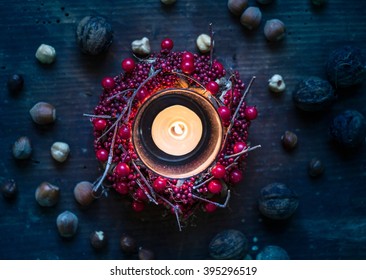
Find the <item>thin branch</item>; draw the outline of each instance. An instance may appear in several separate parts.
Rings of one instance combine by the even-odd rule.
[[[136,182],[138,185],[142,190],[148,198],[150,202],[152,202],[156,204],[157,206],[158,204],[158,203],[146,190],[143,186],[141,182],[138,180],[136,180]]]
[[[158,194],[157,193],[158,198],[159,198],[169,205],[174,211],[175,213],[176,219],[178,224],[179,230],[180,231],[182,230],[179,217],[179,213],[181,212],[180,208],[176,205],[173,205],[170,201],[166,199],[162,196]]]
[[[120,92],[119,92],[116,94],[108,98],[107,97],[107,101],[109,101],[114,98],[118,96],[119,95],[126,93],[130,91],[133,91],[133,89],[128,89],[124,90]]]
[[[97,115],[84,113],[83,116],[85,117],[96,118],[111,119],[112,117],[113,116],[103,115]]]
[[[174,71],[172,71],[172,73],[178,75],[178,76],[182,76],[191,80],[195,82],[196,83],[205,90],[204,93],[208,92],[207,91],[205,87],[206,86],[204,86],[198,81],[192,77],[188,75],[178,72]]]
[[[224,156],[224,159],[226,159],[234,157],[238,157],[238,158],[242,155],[250,151],[254,150],[258,148],[261,148],[261,145],[259,145],[252,147],[247,147],[249,148],[245,149],[238,153],[230,155]]]
[[[225,208],[227,205],[231,195],[230,192],[230,190],[227,191],[227,196],[224,203],[222,204],[218,203],[202,197],[198,196],[194,194],[192,194],[192,198],[193,197],[200,200],[213,204],[221,208]]]
[[[139,169],[137,165],[135,164],[134,160],[131,160],[132,163],[136,171],[140,174],[141,178],[146,185],[150,191],[151,192],[151,196],[156,200],[156,196],[155,192],[152,187],[148,181]]]
[[[213,24],[211,23],[209,24],[210,38],[210,68],[212,68],[213,60],[214,43],[214,37]]]

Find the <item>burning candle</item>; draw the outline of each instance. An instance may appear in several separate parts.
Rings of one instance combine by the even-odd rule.
[[[151,131],[153,140],[157,147],[164,152],[170,155],[176,156],[180,156],[188,154],[196,148],[202,136],[203,129],[201,120],[197,114],[188,108],[180,105],[173,105],[161,111],[156,117],[153,122]]]

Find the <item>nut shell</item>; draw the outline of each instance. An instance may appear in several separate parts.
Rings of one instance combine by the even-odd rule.
[[[108,21],[104,17],[98,16],[86,16],[78,24],[76,32],[77,42],[82,52],[91,55],[97,55],[107,50],[112,42],[113,36],[113,32],[112,27]]]
[[[83,206],[87,206],[91,204],[94,200],[95,199],[93,195],[93,184],[90,182],[86,181],[82,181],[77,184],[74,189],[74,196],[77,202]]]
[[[56,220],[56,223],[59,234],[63,237],[68,238],[72,237],[75,235],[78,228],[78,217],[73,213],[69,211],[64,211],[63,213],[59,214]]]
[[[257,7],[248,7],[243,13],[240,18],[240,23],[245,27],[250,30],[256,29],[260,25],[262,17],[262,14],[259,8]]]
[[[51,64],[55,61],[56,57],[56,52],[54,48],[52,46],[44,44],[41,44],[37,50],[35,56],[38,60],[40,62],[44,64]]]
[[[282,220],[287,219],[293,215],[297,208],[299,203],[297,195],[290,189],[285,185],[281,183],[273,183],[263,187],[260,194],[259,203],[259,209],[262,214],[266,217],[275,220]]]
[[[232,259],[243,259],[246,254],[247,254],[248,250],[248,241],[244,234],[237,230],[232,229],[228,229],[220,232],[212,239],[209,245],[209,253],[212,258],[217,259],[227,260]]]
[[[30,141],[28,137],[22,136],[15,141],[12,147],[12,151],[14,158],[19,159],[27,159],[31,156],[32,150],[31,142]]]
[[[196,40],[196,44],[198,48],[201,53],[206,53],[210,51],[211,43],[211,37],[209,35],[205,34],[202,34],[198,36]]]
[[[264,34],[268,41],[273,42],[278,41],[284,38],[285,34],[285,25],[281,20],[277,19],[270,19],[272,20],[267,20],[264,27]]]
[[[9,180],[8,180],[4,183],[3,184],[1,188],[1,192],[4,198],[10,200],[14,199],[17,196],[18,190],[15,180],[11,179]]]
[[[248,6],[248,0],[228,0],[228,4],[227,4],[229,11],[233,14],[237,16],[239,16],[243,13],[244,9]]]
[[[59,162],[63,162],[67,159],[70,152],[70,148],[68,144],[63,142],[55,142],[51,147],[51,154],[54,159]]]
[[[262,251],[258,253],[258,254],[256,257],[257,260],[289,260],[289,257],[286,251],[282,248],[278,246],[273,245],[269,245],[269,246],[264,247]]]
[[[102,231],[94,231],[90,236],[90,242],[92,247],[97,250],[100,250],[106,247],[107,243],[107,238],[106,234]]]
[[[134,253],[137,251],[137,247],[136,240],[130,236],[126,234],[123,234],[120,239],[120,244],[121,248],[124,253],[128,253],[129,254]]]
[[[42,182],[37,188],[35,192],[35,198],[39,205],[45,207],[51,207],[57,204],[58,200],[59,202],[60,191],[59,187],[53,185],[47,182]]]
[[[40,125],[44,125],[53,123],[56,119],[56,110],[54,106],[48,103],[44,102],[39,102],[33,106],[30,110],[29,112],[33,121],[38,124]]]

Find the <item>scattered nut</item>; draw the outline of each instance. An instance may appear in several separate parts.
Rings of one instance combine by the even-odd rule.
[[[123,234],[121,237],[120,241],[120,245],[123,252],[131,254],[131,253],[135,253],[137,251],[137,247],[135,239],[130,236],[126,234]]]
[[[260,25],[262,17],[262,14],[259,8],[257,7],[248,7],[243,13],[240,18],[240,23],[245,27],[250,30],[256,29]]]
[[[230,230],[225,230],[220,232],[215,236],[214,236],[209,245],[209,253],[212,258],[217,259],[225,260],[232,259],[243,259],[246,255],[248,251],[248,241],[245,235],[241,232],[233,229],[228,229]]]
[[[75,187],[73,192],[74,194],[74,196],[77,202],[83,206],[87,206],[91,204],[94,200],[95,199],[93,195],[93,184],[87,181],[81,181],[83,182],[79,182]]]
[[[230,12],[237,16],[239,16],[243,13],[244,9],[248,6],[248,0],[228,0],[228,4],[227,5]]]
[[[35,198],[39,205],[45,207],[51,207],[57,204],[58,200],[59,202],[60,191],[59,187],[53,185],[47,182],[42,182],[37,188],[35,192]]]
[[[70,148],[68,144],[63,142],[56,142],[52,144],[51,149],[51,154],[54,159],[59,162],[64,162],[67,158],[70,152]]]
[[[38,60],[40,62],[44,64],[50,64],[54,62],[56,58],[56,52],[54,48],[52,46],[44,44],[41,44],[37,50],[35,56]]]
[[[64,211],[63,213],[59,214],[56,220],[56,223],[58,230],[59,233],[62,237],[69,238],[75,235],[76,232],[78,227],[78,217],[73,213],[69,211]]]
[[[2,194],[5,199],[11,200],[15,198],[17,194],[18,190],[17,186],[14,180],[13,179],[9,179],[11,180],[8,180],[2,185],[1,190]]]
[[[24,84],[24,80],[22,76],[19,74],[14,74],[10,76],[9,77],[7,82],[7,86],[10,93],[15,94],[19,93],[23,88]]]
[[[211,39],[209,35],[205,34],[202,34],[198,36],[196,40],[196,44],[198,48],[201,53],[206,53],[210,51],[211,45]]]
[[[33,106],[30,110],[29,112],[33,121],[38,124],[43,125],[53,123],[56,119],[56,110],[54,106],[48,103],[44,102],[39,102]]]
[[[264,28],[264,34],[268,41],[272,42],[277,41],[278,41],[284,38],[285,34],[285,26],[283,22],[278,19],[272,19],[267,21],[266,22]]]
[[[285,82],[284,81],[281,75],[277,74],[275,74],[268,80],[269,84],[268,83],[269,90],[276,93],[280,93],[284,91],[286,88]]]
[[[287,150],[292,150],[296,147],[298,142],[298,138],[296,134],[290,131],[285,131],[284,135],[282,135],[281,140],[283,147]]]
[[[102,231],[94,231],[90,236],[90,242],[92,247],[97,250],[100,250],[106,247],[107,243],[107,238],[106,234]]]
[[[258,253],[258,254],[256,257],[257,260],[289,260],[289,257],[286,251],[282,248],[278,246],[273,245],[269,245],[269,246],[264,247],[262,251]]]
[[[161,0],[162,3],[168,5],[174,4],[176,1],[177,0]]]
[[[260,193],[259,204],[259,210],[261,214],[268,218],[275,220],[283,220],[288,218],[293,215],[297,208],[299,203],[297,195],[290,189],[285,185],[281,183],[273,183],[268,185],[263,188]]]
[[[292,94],[292,98],[294,103],[296,107],[304,111],[313,112],[318,111],[322,111],[329,108],[333,103],[335,101],[336,97],[334,90],[331,84],[326,80],[316,77],[310,77],[300,81],[296,86]]]
[[[151,53],[151,49],[149,41],[150,40],[146,37],[144,37],[140,40],[136,40],[131,43],[132,50],[136,55],[145,56],[149,55]]]
[[[104,17],[98,16],[86,16],[78,24],[76,32],[77,42],[82,52],[91,55],[97,55],[107,50],[112,42],[113,36],[113,32],[112,27],[108,21]]]
[[[138,256],[140,260],[153,260],[154,258],[154,254],[151,250],[140,247],[138,251]]]
[[[24,136],[22,136],[15,141],[13,145],[12,150],[14,158],[19,159],[27,159],[31,156],[32,150],[31,142],[30,141],[28,137]]]
[[[323,163],[317,158],[313,158],[309,163],[308,170],[309,176],[313,177],[317,177],[323,174],[325,168],[324,167]]]

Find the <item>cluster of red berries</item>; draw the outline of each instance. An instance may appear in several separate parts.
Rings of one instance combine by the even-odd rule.
[[[257,109],[253,106],[247,106],[245,101],[241,102],[245,86],[236,70],[229,79],[225,79],[226,71],[221,63],[215,60],[211,61],[210,55],[198,55],[187,51],[177,52],[172,51],[174,45],[172,39],[164,39],[161,44],[161,51],[137,62],[131,58],[127,58],[122,61],[123,73],[115,77],[105,77],[102,81],[103,92],[94,113],[96,117],[92,118],[95,139],[94,144],[97,159],[109,170],[105,180],[119,193],[132,198],[132,208],[136,211],[142,211],[148,203],[152,201],[169,209],[183,220],[189,217],[195,209],[200,208],[207,212],[213,212],[221,204],[222,196],[227,195],[229,188],[243,180],[244,159],[246,155],[248,132],[251,120],[257,118]],[[148,97],[162,89],[169,88],[180,88],[182,79],[191,88],[204,88],[219,100],[218,113],[221,118],[225,132],[225,144],[218,155],[214,164],[205,172],[184,180],[165,178],[156,174],[141,164],[135,152],[131,137],[131,128],[138,109]]]

